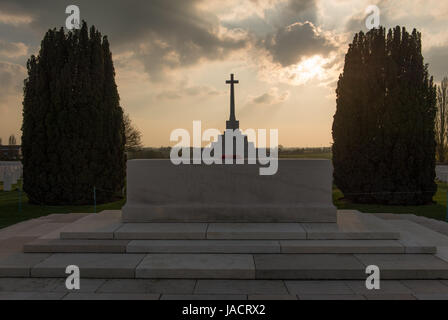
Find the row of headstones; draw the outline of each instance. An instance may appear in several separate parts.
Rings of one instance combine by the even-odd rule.
[[[22,176],[22,172],[23,168],[21,162],[19,161],[0,161],[0,179],[3,183],[3,191],[11,191],[12,189],[12,185],[17,183],[17,182],[20,178]]]

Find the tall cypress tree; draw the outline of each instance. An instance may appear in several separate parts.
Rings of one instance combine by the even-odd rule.
[[[87,24],[83,22],[81,29],[65,33],[64,29],[48,31],[44,37],[38,56],[31,56],[27,63],[28,74],[24,88],[22,138],[24,189],[31,202],[46,204],[88,204],[93,202],[93,189],[95,188],[98,203],[113,200],[124,186],[125,168],[123,111],[119,104],[119,98],[112,58],[107,38],[102,36],[93,26],[88,30]]]
[[[430,202],[436,190],[435,177],[435,151],[434,124],[436,96],[435,87],[424,62],[421,52],[421,34],[415,30],[410,34],[403,28],[397,27],[387,32],[384,28],[372,29],[366,35],[362,32],[356,34],[346,54],[344,69],[339,78],[337,89],[337,106],[333,124],[333,159],[335,184],[341,189],[346,198],[356,202],[390,204],[422,204]]]

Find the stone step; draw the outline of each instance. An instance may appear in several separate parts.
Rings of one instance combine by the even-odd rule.
[[[313,253],[317,254],[322,253],[405,253],[405,247],[397,241],[393,240],[282,240],[278,241],[272,240],[132,240],[127,247],[127,252],[134,253]],[[413,251],[413,253],[436,253],[436,248],[432,247],[433,252],[428,252],[427,247],[422,247],[421,252]],[[417,248],[413,247],[414,251]]]
[[[256,278],[261,279],[366,279],[365,268],[370,265],[375,265],[379,267],[381,279],[446,279],[448,276],[448,263],[440,259],[433,255],[417,254],[316,254],[284,254],[280,255],[266,254],[255,254],[254,259],[256,267]]]
[[[87,254],[59,253],[50,255],[24,254],[0,260],[0,277],[37,277],[64,278],[68,275],[64,271],[69,264],[79,266],[81,278],[112,278],[189,279],[301,279],[305,280],[318,279],[366,279],[365,269],[369,265],[377,265],[380,269],[381,279],[448,279],[448,263],[433,255],[423,254],[215,254],[130,254],[91,253]]]
[[[164,240],[184,240],[203,239],[226,240],[260,240],[303,239],[326,240],[339,239],[337,240],[352,239],[364,240],[362,239],[392,240],[401,238],[399,232],[386,228],[381,228],[375,229],[365,228],[359,225],[346,227],[333,223],[215,223],[207,224],[203,223],[127,223],[120,226],[114,231],[89,231],[85,232],[68,230],[60,232],[60,239],[90,239],[94,240],[107,239],[132,240],[149,240],[153,239]]]
[[[52,239],[37,239],[24,245],[23,250],[26,253],[125,253],[129,240],[98,240],[78,239],[74,240]]]
[[[311,253],[315,254],[328,253],[429,253],[433,254],[437,251],[435,246],[411,244],[409,248],[396,240],[271,240],[147,240],[84,240],[38,239],[24,245],[24,252],[29,253],[144,253]]]
[[[122,223],[120,211],[106,211],[102,213],[89,215],[59,230],[59,238],[64,239],[98,239],[142,240],[157,239],[161,240],[208,239],[247,239],[271,240],[290,239],[314,239],[318,240],[327,239],[400,239],[400,233],[387,222],[370,214],[365,214],[351,210],[339,210],[337,216],[337,223],[211,223],[194,223],[190,222],[180,223]]]

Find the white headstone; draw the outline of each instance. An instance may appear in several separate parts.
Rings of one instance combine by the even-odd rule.
[[[20,178],[22,174],[22,165],[20,161],[0,161],[0,181],[3,181],[3,190],[6,191],[11,191],[12,189],[12,185],[17,183],[17,182]]]

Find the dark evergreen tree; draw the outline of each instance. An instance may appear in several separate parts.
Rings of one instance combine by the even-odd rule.
[[[436,110],[436,93],[433,79],[429,75],[421,53],[421,34],[415,30],[410,34],[403,28],[397,27],[387,33],[384,28],[374,29],[365,34],[361,32],[355,35],[346,55],[344,69],[339,78],[336,92],[337,98],[337,106],[333,124],[333,147],[334,182],[341,190],[346,198],[354,202],[390,204],[424,204],[430,202],[436,190],[435,177],[435,154],[434,121]]]
[[[37,57],[31,56],[27,63],[28,77],[25,81],[23,108],[22,141],[24,188],[31,202],[47,204],[89,204],[93,202],[93,190],[95,186],[98,203],[113,200],[120,192],[124,185],[125,173],[124,135],[123,112],[120,106],[113,63],[108,41],[93,27],[88,30],[87,24],[83,22],[81,29],[65,33],[64,28],[48,30],[42,42],[40,51]]]

